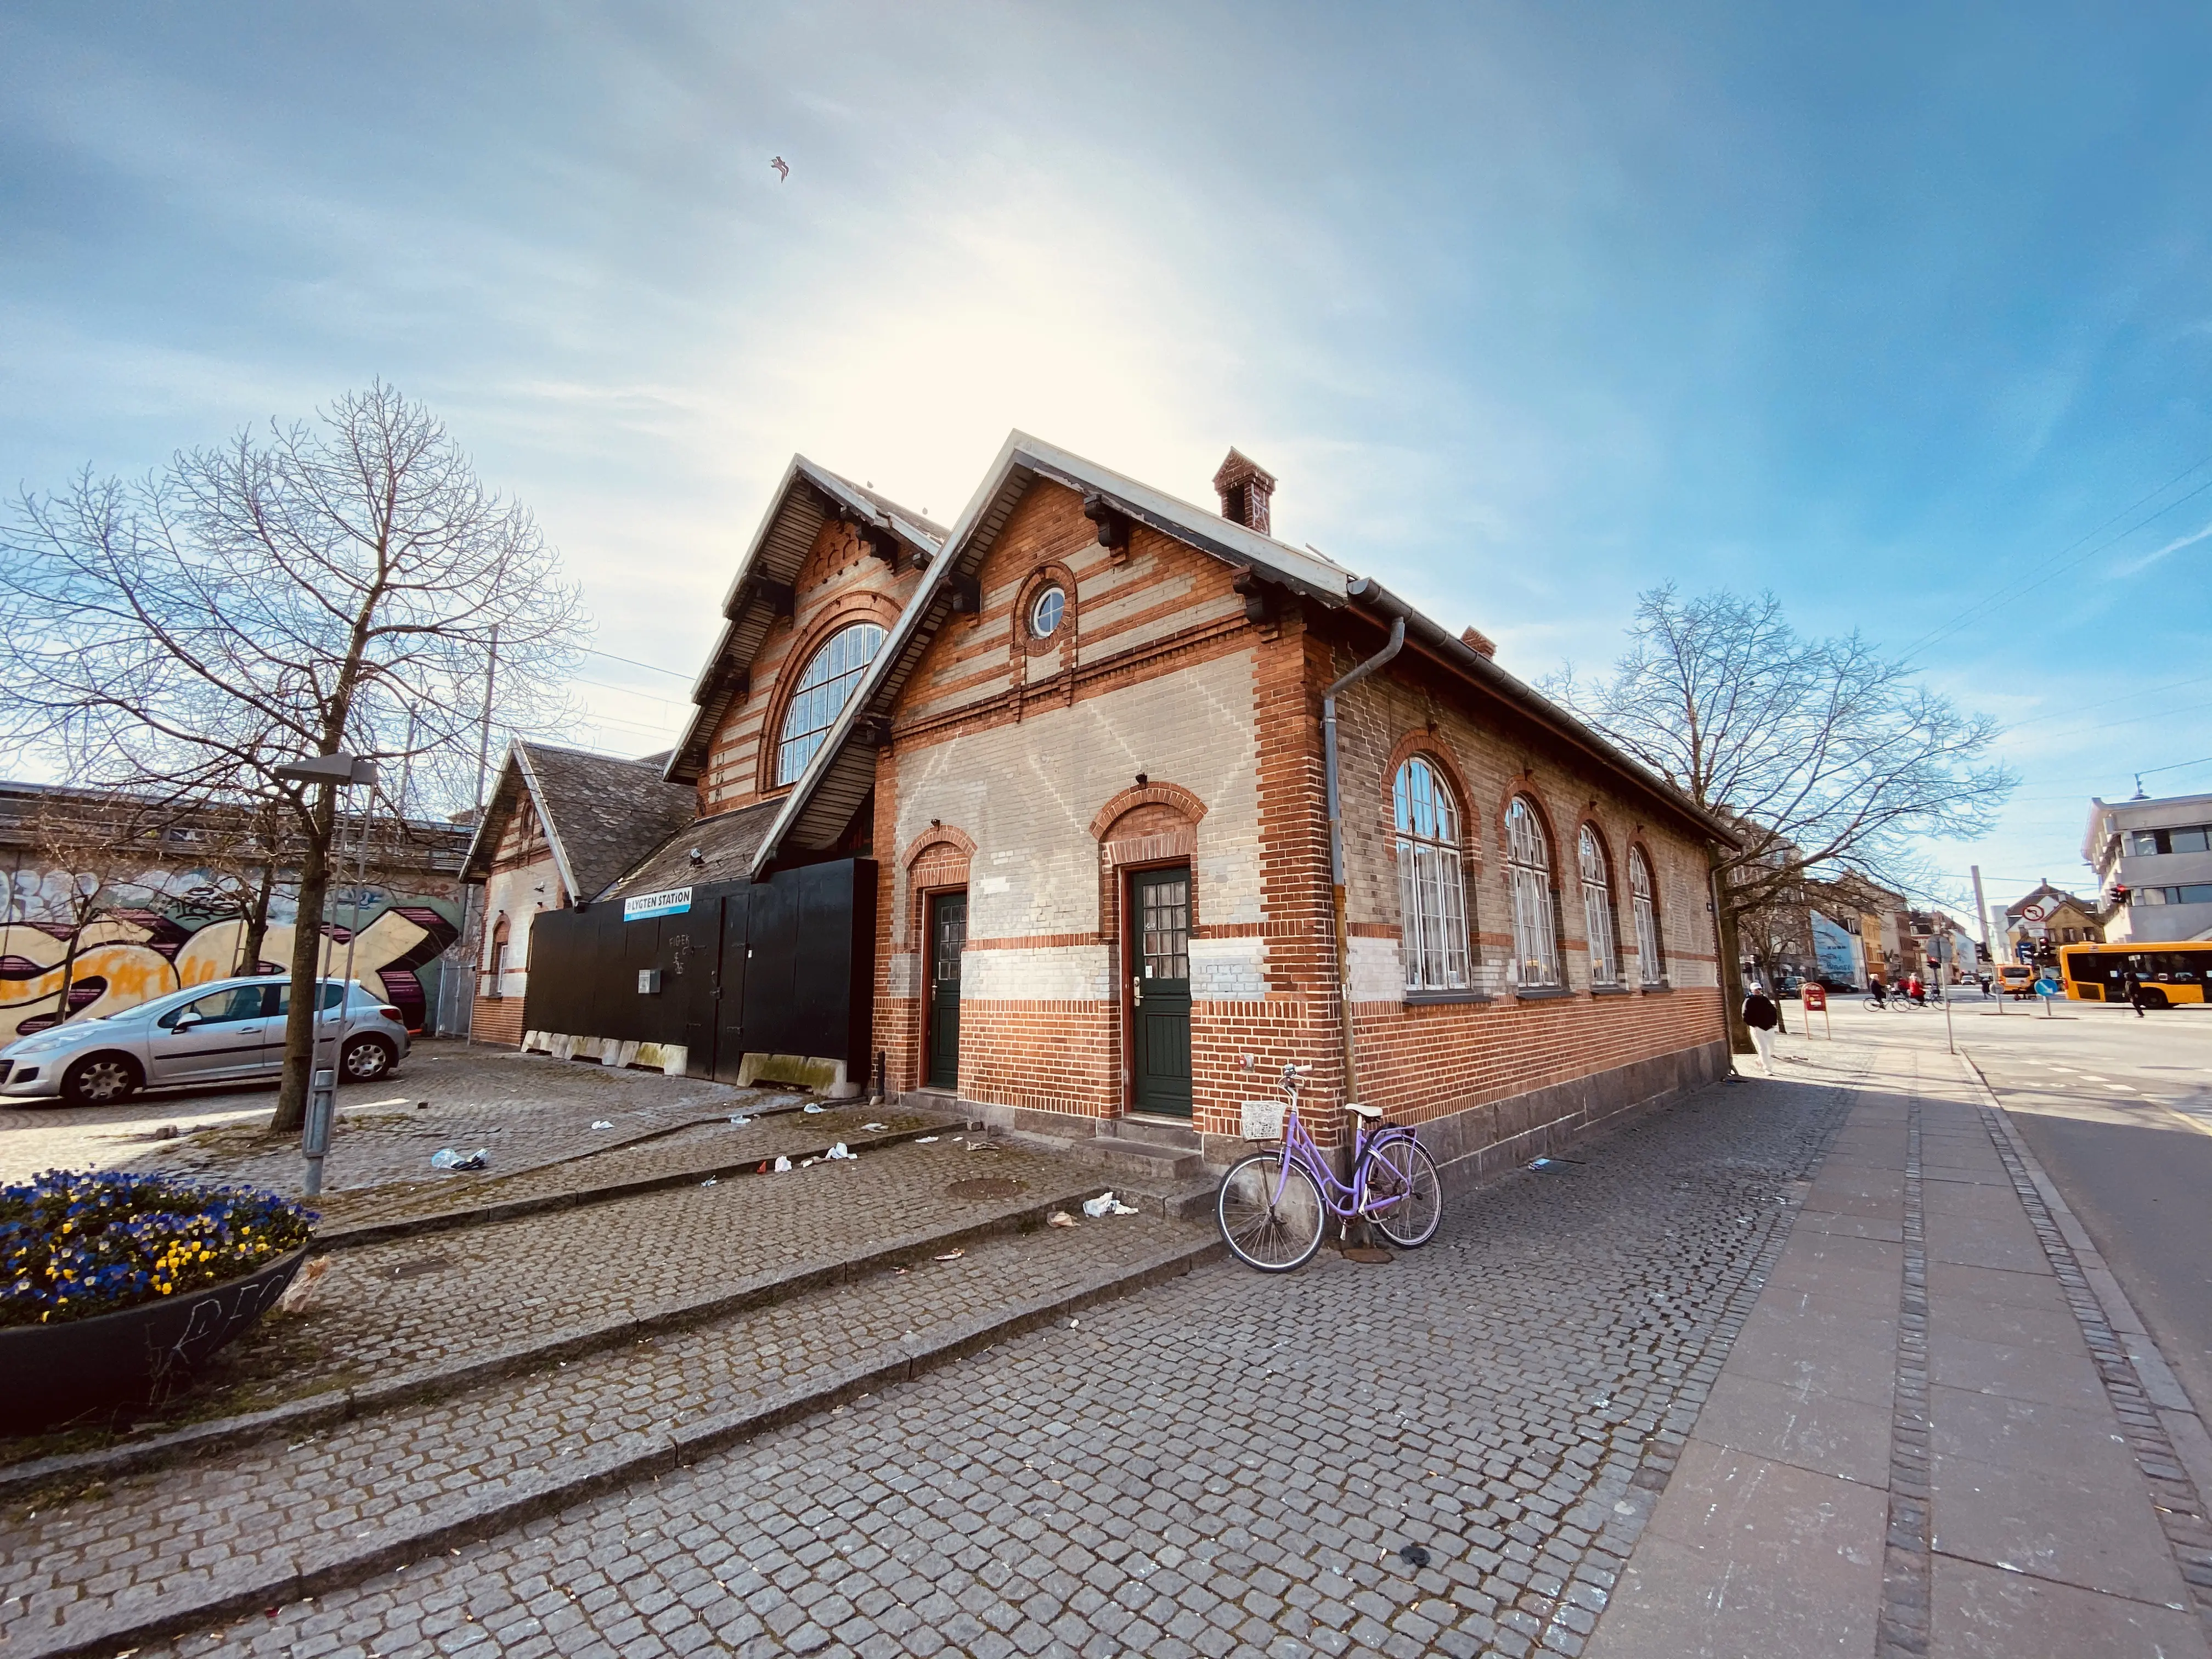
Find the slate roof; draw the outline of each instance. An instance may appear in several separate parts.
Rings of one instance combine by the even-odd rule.
[[[665,782],[656,763],[538,743],[514,743],[483,823],[470,849],[463,879],[483,880],[500,835],[525,789],[535,801],[565,886],[573,899],[592,897],[630,865],[692,821],[698,801],[693,787]]]
[[[745,878],[754,854],[773,822],[781,801],[771,799],[687,823],[595,896],[604,900],[715,882],[738,881]],[[702,854],[702,862],[694,865],[689,854],[694,848]]]

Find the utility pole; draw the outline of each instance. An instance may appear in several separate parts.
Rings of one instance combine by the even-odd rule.
[[[499,628],[495,623],[491,631],[484,696],[481,717],[478,760],[475,796],[475,803],[480,817],[484,807],[495,686],[499,650]]]

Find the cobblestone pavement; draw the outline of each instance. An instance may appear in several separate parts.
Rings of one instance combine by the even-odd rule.
[[[827,1106],[808,1113],[796,1095],[769,1095],[756,1102],[739,1102],[737,1114],[750,1120],[738,1126],[719,1113],[709,1121],[620,1141],[610,1137],[607,1149],[511,1172],[466,1173],[344,1194],[321,1206],[325,1225],[367,1226],[458,1212],[486,1206],[574,1196],[629,1182],[701,1174],[738,1164],[819,1152],[841,1140],[857,1152],[884,1139],[934,1130],[957,1133],[960,1120],[945,1115],[862,1104]]]
[[[1098,1176],[1045,1154],[1008,1150],[972,1154],[951,1137],[930,1146],[905,1143],[784,1174],[756,1175],[336,1252],[306,1315],[266,1320],[227,1350],[180,1410],[204,1418],[212,1400],[226,1413],[252,1410],[319,1390],[444,1371],[584,1331],[667,1314],[775,1276],[831,1266],[885,1240],[1016,1214],[1049,1195],[1098,1188]],[[823,1144],[816,1127],[845,1114],[771,1118],[727,1133],[721,1156],[775,1158],[778,1147]],[[981,1172],[1019,1184],[1006,1197],[953,1198],[946,1187]],[[282,1367],[263,1363],[264,1348],[285,1356]]]
[[[1297,1275],[1267,1279],[1224,1263],[932,1372],[911,1383],[441,1557],[161,1649],[180,1655],[738,1654],[1194,1655],[1578,1653],[1793,1212],[1790,1202],[1850,1098],[1843,1075],[1807,1079],[1723,1085],[1584,1151],[1556,1173],[1523,1174],[1455,1204],[1430,1249],[1375,1267],[1325,1255]]]
[[[331,1551],[372,1549],[579,1472],[662,1447],[688,1424],[768,1404],[811,1385],[895,1361],[972,1325],[979,1313],[1066,1294],[1068,1286],[1190,1247],[1198,1229],[1133,1216],[974,1241],[951,1262],[918,1251],[909,1261],[796,1299],[490,1383],[454,1397],[378,1413],[287,1444],[278,1440],[120,1480],[94,1498],[45,1501],[0,1527],[11,1599],[0,1610],[0,1652],[35,1651],[41,1640],[133,1599],[193,1595],[262,1568],[284,1572]]]
[[[788,1091],[744,1091],[711,1081],[529,1056],[446,1040],[418,1041],[401,1070],[387,1079],[339,1091],[340,1119],[325,1172],[326,1192],[421,1180],[439,1146],[488,1147],[496,1171],[511,1172],[605,1149],[612,1142],[654,1133]],[[303,1172],[296,1137],[270,1137],[258,1132],[276,1104],[273,1083],[247,1088],[143,1096],[109,1108],[0,1108],[0,1180],[17,1180],[51,1167],[133,1167],[174,1170],[297,1194]],[[154,1132],[170,1124],[193,1132],[179,1139],[154,1139]],[[616,1131],[592,1131],[598,1120],[613,1121]],[[419,1099],[431,1103],[427,1112],[411,1109]]]

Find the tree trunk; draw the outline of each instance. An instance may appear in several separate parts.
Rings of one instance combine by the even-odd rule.
[[[240,975],[250,975],[258,973],[262,948],[265,945],[269,915],[276,876],[274,860],[264,866],[254,900],[246,912],[246,927],[237,971]]]
[[[1741,1013],[1745,994],[1741,979],[1738,920],[1729,895],[1726,874],[1717,860],[1711,867],[1711,888],[1715,911],[1720,987],[1730,1049],[1734,1054],[1749,1054],[1756,1050]]]
[[[330,849],[335,820],[335,787],[322,783],[304,848],[299,883],[290,976],[291,997],[286,1025],[283,1066],[277,1105],[270,1127],[273,1133],[292,1133],[303,1127],[313,1070],[318,980],[324,946],[322,920],[331,874]]]

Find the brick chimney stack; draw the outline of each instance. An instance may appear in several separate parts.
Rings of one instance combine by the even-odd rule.
[[[1462,641],[1485,658],[1494,659],[1496,653],[1496,642],[1471,626],[1464,629],[1461,636]]]
[[[1221,516],[1264,535],[1271,534],[1270,498],[1278,480],[1233,447],[1212,481],[1221,501]]]

